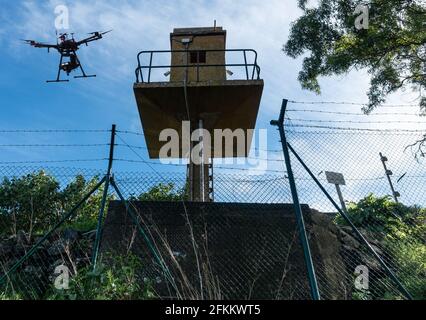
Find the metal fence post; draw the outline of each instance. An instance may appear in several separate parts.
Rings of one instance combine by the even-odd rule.
[[[412,296],[405,287],[399,280],[395,273],[390,269],[386,263],[371,245],[365,237],[361,233],[351,220],[349,216],[345,213],[333,199],[321,183],[308,167],[290,144],[287,144],[288,149],[290,150],[299,162],[311,177],[324,194],[344,219],[351,227],[354,232],[363,244],[365,244],[368,249],[375,257],[379,262],[386,272],[394,282],[397,286],[400,291],[407,299],[412,300],[413,298]]]
[[[297,188],[291,165],[291,161],[284,129],[284,118],[288,100],[283,100],[280,116],[279,120],[271,121],[271,125],[278,127],[280,134],[282,146],[284,154],[288,177],[293,200],[293,203],[301,241],[303,249],[305,261],[308,273],[312,299],[315,300],[319,300],[321,299],[317,281],[308,239],[302,211],[298,196]]]
[[[95,271],[97,263],[97,258],[99,253],[100,245],[102,234],[102,228],[105,209],[106,204],[108,195],[109,187],[111,179],[111,173],[114,155],[114,151],[116,131],[116,124],[112,125],[111,136],[110,149],[108,167],[105,179],[104,189],[98,219],[96,237],[93,249],[92,260],[92,266]]]

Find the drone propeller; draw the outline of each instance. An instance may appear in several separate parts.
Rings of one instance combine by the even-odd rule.
[[[113,29],[112,29],[108,31],[106,31],[100,34],[104,35],[113,31]]]
[[[20,39],[20,41],[22,41],[31,45],[33,45],[37,42],[33,40]]]
[[[113,31],[112,28],[111,30],[104,32],[94,32],[89,33],[87,34],[97,36],[100,35],[104,35]]]

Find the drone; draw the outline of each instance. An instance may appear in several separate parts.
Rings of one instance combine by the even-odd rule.
[[[80,68],[82,75],[76,76],[73,78],[87,78],[96,77],[96,75],[87,75],[84,70],[80,61],[76,53],[80,46],[85,44],[88,47],[88,43],[102,39],[104,35],[112,31],[112,30],[104,32],[95,32],[89,33],[90,37],[79,41],[74,40],[74,34],[62,33],[57,39],[57,44],[55,45],[40,43],[33,40],[21,40],[27,43],[36,48],[47,48],[49,53],[51,49],[57,50],[61,56],[56,80],[51,80],[45,81],[49,83],[56,82],[69,82],[69,80],[60,80],[61,72],[65,72],[69,76],[72,71],[76,69]]]

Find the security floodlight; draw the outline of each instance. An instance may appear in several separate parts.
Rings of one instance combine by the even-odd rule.
[[[346,183],[344,177],[342,173],[333,172],[329,172],[327,171],[325,172],[327,181],[331,184],[338,185],[346,185]]]
[[[325,173],[328,183],[333,184],[335,185],[338,196],[341,203],[342,211],[347,212],[346,204],[345,203],[340,186],[342,185],[342,186],[346,185],[345,178],[344,180],[344,176],[342,173],[334,172],[330,172],[326,171]]]

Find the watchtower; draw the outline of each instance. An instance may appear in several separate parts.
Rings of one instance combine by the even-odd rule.
[[[170,34],[171,50],[143,51],[138,54],[138,66],[136,70],[136,81],[134,91],[147,145],[151,160],[166,157],[160,150],[168,142],[160,141],[160,134],[166,129],[173,129],[178,133],[180,140],[179,152],[171,157],[189,159],[188,170],[189,193],[191,201],[200,202],[213,201],[213,158],[236,157],[247,157],[250,151],[252,139],[251,132],[255,126],[264,85],[260,77],[260,68],[257,63],[257,52],[251,49],[226,49],[226,32],[222,27],[178,28]],[[215,130],[225,130],[229,132],[244,131],[246,139],[243,148],[234,144],[233,136],[229,137],[233,143],[231,154],[226,149],[226,143],[217,144]],[[197,143],[204,145],[207,137],[200,136],[198,141],[191,141],[191,136],[197,128],[209,132],[208,157],[204,156],[206,150],[204,146],[200,148],[200,161],[196,161],[190,156]],[[164,77],[169,77],[169,81],[164,81]],[[214,146],[221,145],[220,150]],[[228,139],[224,135],[220,139]]]

